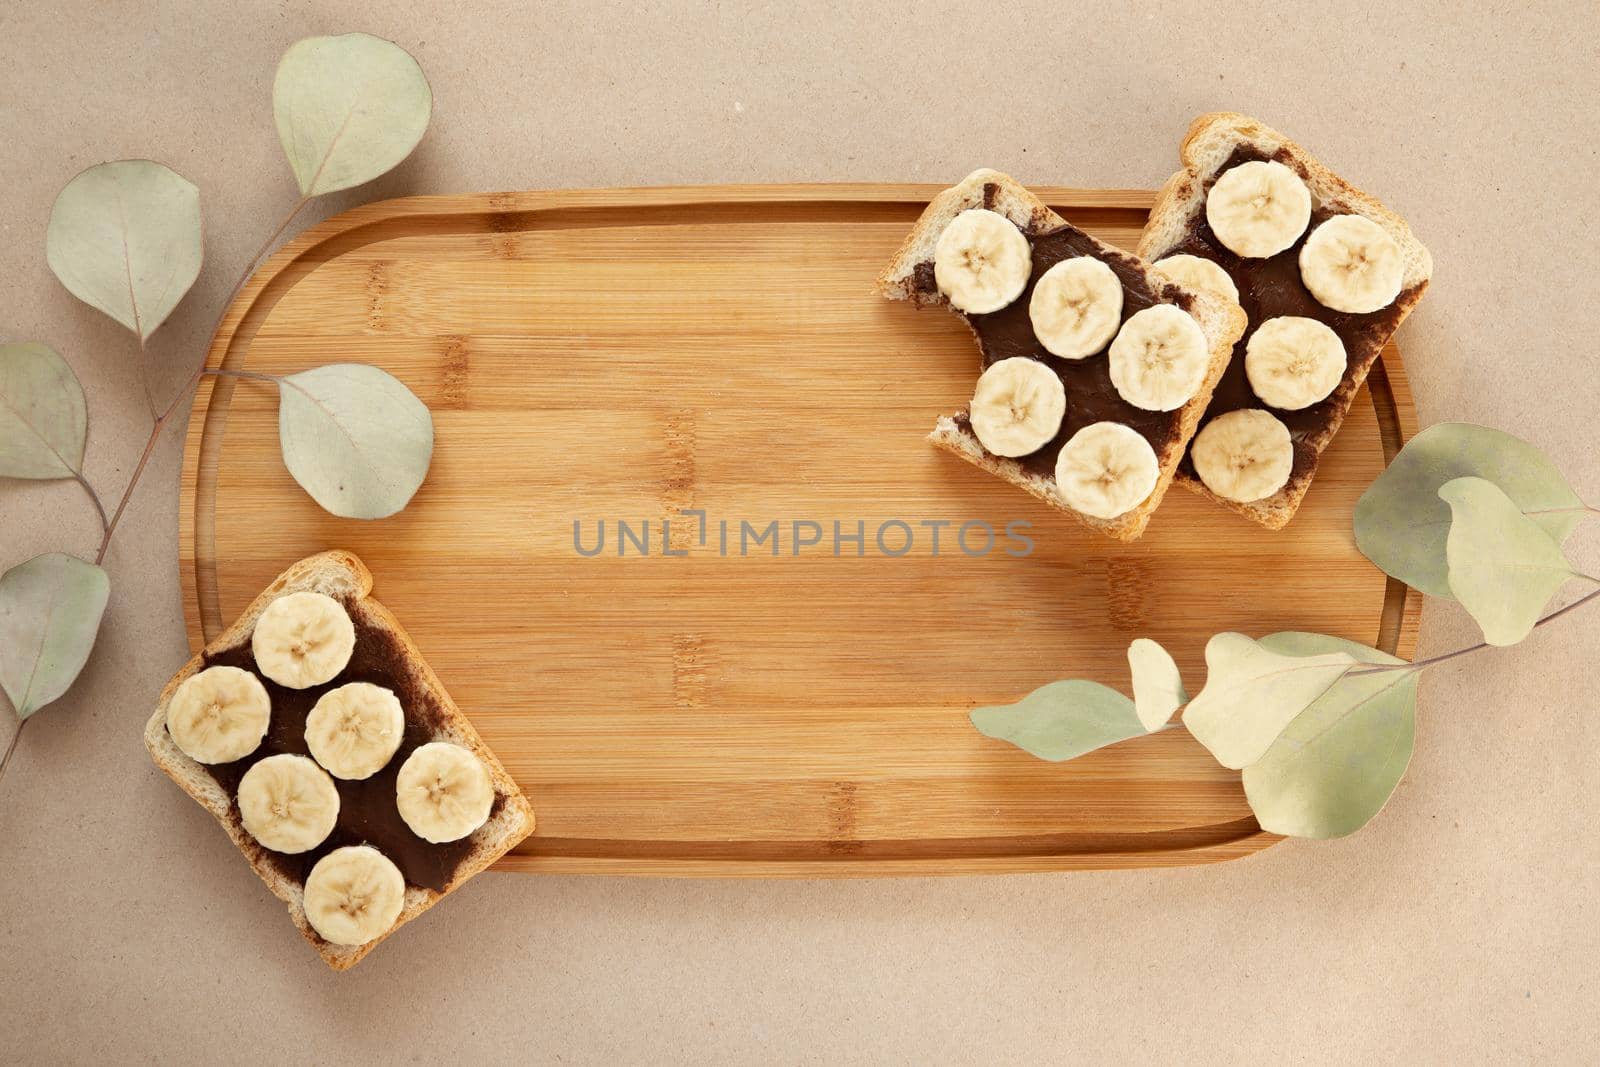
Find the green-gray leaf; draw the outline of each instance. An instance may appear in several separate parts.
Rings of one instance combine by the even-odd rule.
[[[1517,643],[1529,634],[1551,596],[1569,579],[1576,576],[1556,540],[1493,483],[1473,476],[1449,480],[1437,493],[1453,513],[1447,539],[1448,580],[1451,591],[1479,624],[1488,643],[1503,646]]]
[[[143,342],[162,324],[192,286],[200,270],[203,255],[200,201],[197,187],[167,167],[149,160],[125,160],[92,166],[72,179],[55,199],[47,230],[47,262],[69,292],[133,331]]]
[[[971,712],[971,721],[982,734],[1010,743],[1039,758],[1051,761],[1069,760],[1096,749],[1146,734],[1132,701],[1115,690],[1091,681],[1069,680],[1046,684],[1012,705],[980,707]]]
[[[55,553],[35,557],[0,574],[0,683],[20,718],[25,718],[65,693],[82,669],[92,649],[109,595],[109,580],[102,568],[63,554]]]
[[[1291,721],[1331,687],[1357,661],[1345,651],[1309,657],[1293,657],[1276,653],[1240,633],[1224,633],[1213,636],[1206,648],[1208,675],[1203,690],[1189,702],[1182,719],[1187,728],[1224,766],[1238,770],[1260,759]]]
[[[1404,774],[1412,753],[1417,672],[1401,670],[1367,675],[1351,671],[1293,720],[1260,760],[1243,770],[1243,785],[1258,822],[1270,832],[1310,838],[1338,838],[1361,828],[1383,807]],[[1345,652],[1365,664],[1401,664],[1401,660],[1357,643],[1316,634],[1286,633],[1265,636],[1260,643],[1273,651],[1297,657]]]
[[[44,344],[32,342],[0,345],[0,477],[31,479],[54,479],[72,476],[81,469],[87,429],[87,412],[82,388],[72,370],[56,352]]]
[[[1135,704],[1138,716],[1148,732],[1158,730],[1169,721],[1173,713],[1188,700],[1177,665],[1169,653],[1158,643],[1148,638],[1138,638],[1131,643],[1127,652],[1131,673]]]
[[[1553,463],[1540,450],[1504,432],[1470,424],[1448,423],[1431,426],[1412,439],[1358,501],[1354,515],[1354,534],[1360,551],[1385,572],[1431,596],[1452,597],[1447,575],[1446,540],[1451,519],[1450,508],[1438,497],[1438,489],[1456,477],[1478,476],[1496,484],[1523,512],[1548,512],[1530,516],[1560,544],[1583,518],[1578,512],[1558,510],[1582,508],[1581,502]]]
[[[328,512],[344,518],[375,519],[391,516],[406,506],[424,479],[430,465],[434,439],[433,424],[428,408],[402,383],[379,368],[360,364],[333,364],[280,379],[280,443],[285,463],[295,480]]]
[[[410,54],[390,41],[361,33],[302,39],[289,48],[280,61],[273,85],[273,108],[279,136],[303,196],[311,197],[347,188],[375,179],[401,162],[417,145],[428,126],[432,103],[431,90],[421,68]]]

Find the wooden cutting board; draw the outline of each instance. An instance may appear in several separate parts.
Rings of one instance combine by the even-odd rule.
[[[500,867],[549,872],[763,876],[922,874],[1190,864],[1241,857],[1274,843],[1253,821],[1238,780],[1179,729],[1052,766],[974,732],[965,713],[1067,676],[1127,687],[1126,645],[1148,635],[1172,649],[1193,687],[1203,682],[1203,644],[1214,631],[1316,630],[1411,654],[1420,602],[1360,557],[1349,530],[1353,503],[1415,427],[1398,351],[1387,348],[1293,524],[1273,534],[1175,488],[1137,544],[1114,543],[923,442],[935,418],[968,398],[979,364],[971,336],[954,316],[877,299],[871,286],[936,185],[801,185],[542,192],[403,199],[365,206],[314,227],[272,258],[231,306],[210,353],[211,366],[282,374],[337,360],[376,363],[404,380],[433,410],[438,440],[430,477],[404,514],[371,524],[323,514],[286,474],[276,440],[276,390],[258,381],[208,378],[195,399],[182,480],[180,564],[191,644],[221,629],[290,561],[332,546],[356,551],[449,690],[535,801],[539,830]],[[1058,212],[1096,235],[1131,249],[1154,195],[1145,191],[1037,189]],[[618,519],[649,530],[650,554],[615,548]],[[780,542],[739,554],[740,521],[759,533],[777,519]],[[818,522],[824,541],[793,554],[793,522]],[[968,556],[952,543],[962,523],[990,523],[998,542],[983,555],[982,526],[969,527]],[[1008,555],[1010,522],[1030,523],[1031,555]],[[832,539],[834,520],[846,536],[864,524],[865,548]],[[600,519],[609,531],[601,556],[579,554],[594,545]],[[663,556],[660,521],[671,518],[673,551]],[[704,511],[710,534],[701,546],[693,512]]]

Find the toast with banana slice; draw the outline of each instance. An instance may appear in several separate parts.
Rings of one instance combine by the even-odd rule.
[[[1160,275],[1135,256],[1099,241],[1067,222],[1010,176],[983,168],[933,199],[878,282],[880,295],[920,306],[944,306],[959,314],[973,332],[982,357],[980,376],[968,407],[938,420],[928,440],[1109,536],[1127,542],[1141,536],[1171,481],[1244,326],[1238,305]]]
[[[300,561],[281,574],[228,629],[189,662],[166,686],[145,729],[145,742],[156,765],[216,819],[272,893],[284,901],[296,927],[335,971],[352,967],[389,935],[504,855],[534,829],[533,806],[449,696],[395,617],[371,596],[372,576],[356,555],[332,550]]]
[[[1402,217],[1340,177],[1286,136],[1240,114],[1218,112],[1195,118],[1179,148],[1182,167],[1161,188],[1141,238],[1138,253],[1161,269],[1239,301],[1249,321],[1175,480],[1268,528],[1279,529],[1293,517],[1311,485],[1321,455],[1332,441],[1383,347],[1421,298],[1431,280],[1432,258]]]

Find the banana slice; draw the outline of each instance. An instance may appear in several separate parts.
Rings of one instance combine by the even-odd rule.
[[[333,830],[340,810],[340,798],[332,779],[309,757],[291,754],[279,754],[264,758],[250,767],[239,783],[237,801],[243,827],[264,847],[285,854],[303,853],[321,844]]]
[[[1323,305],[1342,312],[1363,314],[1380,310],[1394,301],[1401,291],[1404,267],[1400,249],[1389,233],[1377,224],[1360,215],[1341,215],[1328,219],[1315,229],[1300,251],[1299,262],[1302,280],[1314,297]]]
[[[1244,409],[1227,413],[1212,420],[1194,438],[1190,454],[1196,471],[1203,483],[1219,497],[1243,503],[1253,502],[1273,495],[1287,483],[1293,467],[1294,452],[1288,429],[1275,416],[1261,409]]]
[[[937,241],[934,256],[935,278],[939,289],[957,310],[977,314],[998,311],[1015,301],[1021,294],[1031,274],[1031,247],[1022,232],[1006,216],[984,209],[971,209],[961,213],[947,225]]]
[[[1065,413],[1066,401],[1064,385],[1059,377],[1041,362],[1025,357],[1010,357],[994,363],[980,376],[969,409],[969,418],[973,431],[986,449],[997,456],[1020,457],[1037,451],[1055,437]]]
[[[1124,322],[1109,349],[1109,369],[1112,383],[1125,401],[1143,410],[1169,411],[1180,407],[1196,394],[1203,383],[1210,363],[1210,356],[1204,332],[1190,315],[1174,305],[1160,304],[1137,312]]]
[[[252,639],[252,648],[257,666],[267,678],[288,688],[303,689],[330,681],[348,665],[354,648],[355,638],[353,623],[342,605],[331,597],[314,592],[297,592],[276,598],[263,612],[256,624]]]
[[[1167,257],[1153,264],[1153,270],[1173,282],[1189,289],[1218,296],[1237,304],[1239,300],[1239,294],[1236,286],[1229,274],[1217,262],[1189,254],[1179,254]]]
[[[390,689],[368,683],[351,683],[329,691],[319,699],[306,720],[305,737],[311,756],[335,777],[347,780],[366,779],[384,767],[395,754],[404,736],[405,722],[400,701]]]
[[[404,903],[405,881],[397,866],[375,848],[363,845],[337,848],[318,861],[306,879],[304,887],[304,907],[307,920],[320,937],[333,944],[352,946],[366,944],[390,929],[398,918]]]
[[[270,698],[264,686],[251,672],[231,666],[217,666],[197,673],[181,684],[168,704],[167,729],[177,747],[191,758],[203,764],[221,764],[241,759],[257,749],[266,733],[270,720]]]
[[[1250,161],[1238,165],[1223,173],[1213,184],[1206,201],[1206,219],[1222,244],[1240,256],[1254,258],[1270,257],[1291,247],[1308,225],[1311,212],[1311,192],[1297,174],[1287,166],[1273,161]]]
[[[1155,488],[1159,475],[1158,460],[1152,447],[1142,435],[1126,425],[1103,420],[1078,430],[1063,447],[1057,459],[1055,474],[1059,495],[1068,505],[1085,514],[1104,519],[1114,518],[1140,505]]]
[[[1314,319],[1282,315],[1262,322],[1246,346],[1245,369],[1251,389],[1269,406],[1286,410],[1299,410],[1325,399],[1339,384],[1346,369],[1346,354],[1342,341],[1331,328]]]
[[[461,746],[444,742],[431,742],[414,750],[400,769],[397,779],[397,802],[399,813],[414,833],[431,843],[444,843],[464,838],[487,822],[495,795],[491,779],[486,768],[474,753]]]
[[[1116,333],[1121,320],[1123,293],[1121,282],[1107,264],[1090,256],[1080,256],[1057,263],[1044,272],[1034,286],[1029,305],[1030,320],[1035,334],[1045,349],[1055,356],[1077,360],[1100,352]]]

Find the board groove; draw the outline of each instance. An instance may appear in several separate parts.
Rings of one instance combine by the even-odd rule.
[[[1301,515],[1277,540],[1175,490],[1138,546],[1111,546],[984,477],[931,457],[919,434],[968,390],[976,351],[951,317],[889,305],[870,295],[871,280],[937,185],[789,185],[557,191],[412,198],[361,207],[313,227],[272,256],[227,309],[207,359],[212,368],[284,372],[343,358],[383,364],[424,397],[440,426],[435,468],[411,510],[381,524],[346,523],[321,514],[293,486],[277,458],[270,388],[207,376],[196,396],[186,446],[180,512],[180,570],[191,645],[218,631],[281,565],[316,548],[348,547],[366,556],[388,604],[538,807],[541,829],[499,867],[565,873],[785,876],[924,874],[1186,864],[1239,858],[1274,842],[1250,817],[1237,782],[1179,730],[1117,747],[1062,767],[1038,763],[973,733],[964,710],[1070,673],[1124,685],[1116,650],[1144,632],[1168,642],[1191,678],[1210,629],[1319,628],[1413,655],[1421,599],[1360,561],[1347,532],[1352,498],[1416,429],[1409,387],[1393,344],[1375,368]],[[765,518],[780,506],[836,514],[1025,516],[1041,545],[1025,564],[947,559],[578,559],[550,548],[554,511],[588,505],[662,519],[698,507]],[[1131,247],[1155,194],[1144,191],[1036,189],[1055,210],[1099,236]],[[885,453],[877,466],[856,463],[840,443],[863,434]],[[644,609],[615,622],[607,615],[628,602]]]

